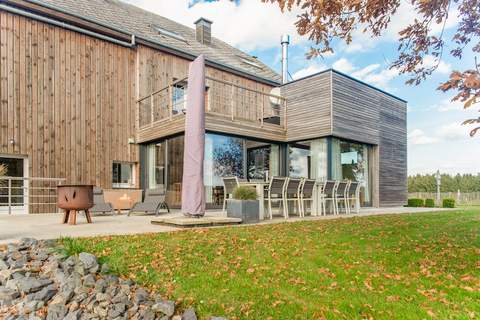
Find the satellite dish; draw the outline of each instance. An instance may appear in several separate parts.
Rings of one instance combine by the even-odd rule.
[[[281,91],[280,87],[274,87],[270,92],[270,94],[273,96],[270,96],[270,103],[274,106],[279,106],[281,103],[281,99],[277,97],[281,96]]]

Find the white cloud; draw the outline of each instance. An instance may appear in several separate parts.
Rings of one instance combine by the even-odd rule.
[[[353,32],[353,40],[349,45],[344,47],[345,52],[350,53],[369,51],[381,42],[391,42],[398,41],[399,36],[399,32],[420,17],[416,12],[411,2],[403,1],[395,14],[392,18],[388,27],[380,37],[372,37],[372,35],[368,33],[363,33],[362,31],[366,25],[359,25],[357,29]],[[457,8],[451,8],[447,21],[445,25],[445,30],[451,29],[457,25],[459,21]],[[439,35],[443,28],[443,24],[439,24],[433,23],[430,29],[433,35]]]
[[[441,139],[445,141],[454,141],[470,139],[469,134],[470,130],[470,126],[465,126],[458,122],[454,122],[449,124],[441,126],[437,131],[437,136]]]
[[[436,70],[435,71],[442,74],[450,74],[452,70],[452,69],[451,65],[443,61],[442,61],[435,57],[431,55],[426,55],[423,59],[423,67],[427,68],[431,68],[432,67],[437,66]]]
[[[326,69],[327,69],[327,66],[320,62],[315,61],[304,68],[301,69],[295,72],[291,77],[295,80],[317,73]]]
[[[300,11],[296,9],[291,12],[282,13],[277,4],[263,3],[258,0],[243,0],[237,5],[233,1],[201,2],[190,8],[188,0],[163,0],[159,1],[139,0],[126,0],[132,4],[188,26],[193,27],[194,21],[200,17],[204,17],[213,21],[212,30],[213,35],[232,45],[247,51],[258,49],[265,49],[275,47],[280,47],[280,38],[283,33],[291,34],[291,43],[295,45],[305,43],[307,39],[298,35],[294,24]]]
[[[391,80],[398,76],[398,71],[395,69],[380,69],[381,65],[376,63],[368,65],[362,68],[358,67],[351,62],[345,58],[340,58],[331,65],[336,70],[349,74],[352,76],[369,84],[380,87],[384,89],[388,89],[388,85]]]
[[[333,68],[341,72],[348,73],[349,73],[353,72],[356,68],[350,61],[345,58],[340,58],[339,60],[335,61],[332,65]]]
[[[459,101],[451,101],[450,97],[442,100],[438,103],[433,105],[426,109],[439,111],[441,112],[456,111],[464,110],[463,109],[463,103]]]
[[[414,129],[407,135],[408,142],[414,145],[423,145],[432,144],[438,142],[437,138],[426,135],[424,131],[420,129]]]

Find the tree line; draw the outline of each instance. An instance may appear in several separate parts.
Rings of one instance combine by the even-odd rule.
[[[480,174],[476,175],[471,174],[455,175],[441,174],[441,192],[457,192],[459,189],[461,193],[469,192],[480,192]],[[418,174],[408,177],[408,192],[436,192],[436,179],[434,174],[430,174],[422,175]]]

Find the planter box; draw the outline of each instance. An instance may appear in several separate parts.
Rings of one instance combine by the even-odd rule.
[[[259,200],[239,200],[231,199],[227,201],[227,216],[229,217],[242,219],[242,223],[254,223],[259,222]]]

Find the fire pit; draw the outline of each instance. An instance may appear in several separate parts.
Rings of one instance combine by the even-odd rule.
[[[64,210],[63,222],[64,224],[68,223],[72,225],[76,225],[76,217],[78,211],[84,211],[86,216],[87,223],[93,223],[89,211],[90,208],[93,207],[93,185],[61,185],[57,187],[58,198],[57,196],[57,206]]]

